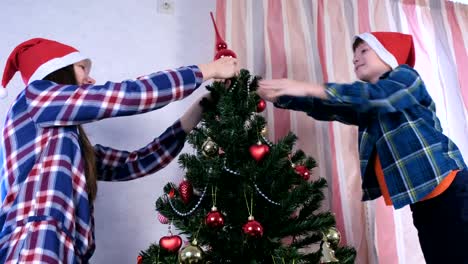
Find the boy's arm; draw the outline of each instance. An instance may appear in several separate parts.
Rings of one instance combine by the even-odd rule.
[[[35,81],[26,88],[26,95],[30,116],[41,127],[76,125],[111,117],[124,116],[147,112],[164,106],[173,101],[180,100],[189,95],[201,85],[204,76],[197,66],[191,66],[154,73],[140,80],[126,81],[119,83],[108,82],[103,85],[61,85],[48,81]]]
[[[94,146],[97,159],[96,166],[99,180],[108,181],[124,181],[142,177],[155,172],[163,168],[167,165],[179,154],[183,147],[185,142],[186,134],[179,119],[170,127],[158,137],[153,140],[150,144],[138,150],[131,152],[118,150],[111,148],[102,146],[98,144]]]
[[[274,104],[276,107],[288,109],[305,112],[308,115],[317,120],[328,121],[339,121],[339,122],[351,125],[359,125],[359,123],[366,119],[365,114],[356,111],[350,107],[342,104],[335,104],[329,101],[320,99],[315,97],[280,96]]]
[[[349,84],[326,83],[325,88],[325,92],[329,101],[336,104],[348,105],[359,112],[374,112],[383,113],[400,111],[411,106],[423,103],[429,101],[430,97],[421,78],[415,70],[405,65],[402,65],[390,72],[386,78],[382,78],[375,84],[370,83],[356,82]],[[316,91],[317,95],[320,92]]]

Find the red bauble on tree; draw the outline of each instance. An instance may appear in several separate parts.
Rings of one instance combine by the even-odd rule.
[[[258,142],[257,144],[250,147],[249,150],[252,157],[258,162],[262,160],[269,152],[269,146],[261,143],[262,142]]]
[[[142,264],[143,260],[143,258],[140,254],[137,258],[137,264]]]
[[[263,236],[263,228],[261,224],[257,221],[253,219],[255,218],[252,216],[251,215],[248,219],[248,221],[243,227],[243,232],[249,236],[258,238]]]
[[[193,195],[193,187],[191,183],[186,179],[185,179],[180,183],[179,188],[179,193],[182,200],[186,205],[191,199]]]
[[[175,194],[175,191],[172,187],[171,189],[168,194],[168,195],[170,199],[174,198]]]
[[[267,105],[265,100],[261,99],[260,100],[257,105],[257,109],[256,109],[258,113],[259,113],[265,110]]]
[[[218,155],[222,156],[223,155],[225,154],[224,150],[221,148],[219,148]]]
[[[164,249],[170,252],[177,252],[180,248],[182,245],[182,240],[180,236],[171,234],[167,236],[163,236],[159,241],[159,246]]]
[[[297,217],[299,216],[299,211],[297,210],[292,213],[291,214],[289,218],[289,219],[293,220],[298,218]]]
[[[212,228],[216,228],[223,227],[224,225],[224,218],[223,214],[218,211],[216,207],[212,207],[211,211],[208,213],[205,219],[205,221],[206,225]]]
[[[294,170],[306,181],[310,179],[310,171],[306,166],[302,165],[298,165],[294,167]]]
[[[165,216],[158,212],[158,213],[157,217],[160,223],[163,224],[167,224],[169,223],[169,219]]]

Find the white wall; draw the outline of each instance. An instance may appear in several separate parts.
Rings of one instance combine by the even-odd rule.
[[[132,78],[159,70],[180,66],[207,62],[212,59],[214,42],[214,32],[208,12],[215,10],[215,0],[192,1],[188,0],[175,0],[175,13],[171,15],[157,13],[157,0],[105,0],[93,1],[89,0],[73,1],[51,0],[1,0],[0,5],[0,74],[3,74],[3,68],[7,57],[14,47],[21,42],[34,37],[50,38],[72,45],[91,57],[93,61],[92,75],[100,84],[108,80],[116,81]],[[175,160],[169,166],[153,175],[134,181],[119,183],[99,183],[99,191],[96,203],[96,227],[97,249],[91,263],[135,263],[138,253],[167,233],[167,226],[160,224],[157,220],[153,204],[162,192],[162,187],[169,181],[179,182],[184,177]],[[91,141],[120,149],[133,150],[143,146],[161,133],[181,115],[187,106],[206,90],[202,88],[185,100],[171,104],[162,109],[142,115],[104,120],[86,126]],[[0,101],[0,129],[10,104],[24,86],[18,73],[8,87],[9,97]],[[187,145],[183,152],[191,151]]]

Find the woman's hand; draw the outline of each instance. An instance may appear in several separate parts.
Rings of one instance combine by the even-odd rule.
[[[257,92],[259,96],[268,101],[275,102],[281,96],[285,95],[298,97],[311,96],[326,99],[327,97],[325,89],[322,85],[303,82],[287,79],[274,79],[270,80],[260,80]]]
[[[229,57],[224,57],[206,64],[202,64],[198,65],[203,75],[204,81],[211,79],[227,79],[233,77],[239,73],[239,68],[237,59]]]
[[[205,94],[199,97],[185,112],[180,119],[182,128],[186,133],[190,133],[191,130],[200,122],[202,117],[203,109],[200,103],[203,99],[203,98],[207,98],[210,102],[212,99],[210,92]]]

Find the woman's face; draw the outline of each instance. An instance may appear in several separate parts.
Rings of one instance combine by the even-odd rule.
[[[91,65],[89,61],[90,60],[83,60],[73,64],[74,67],[75,77],[78,85],[91,84],[95,84],[95,80],[91,77],[89,75]]]

